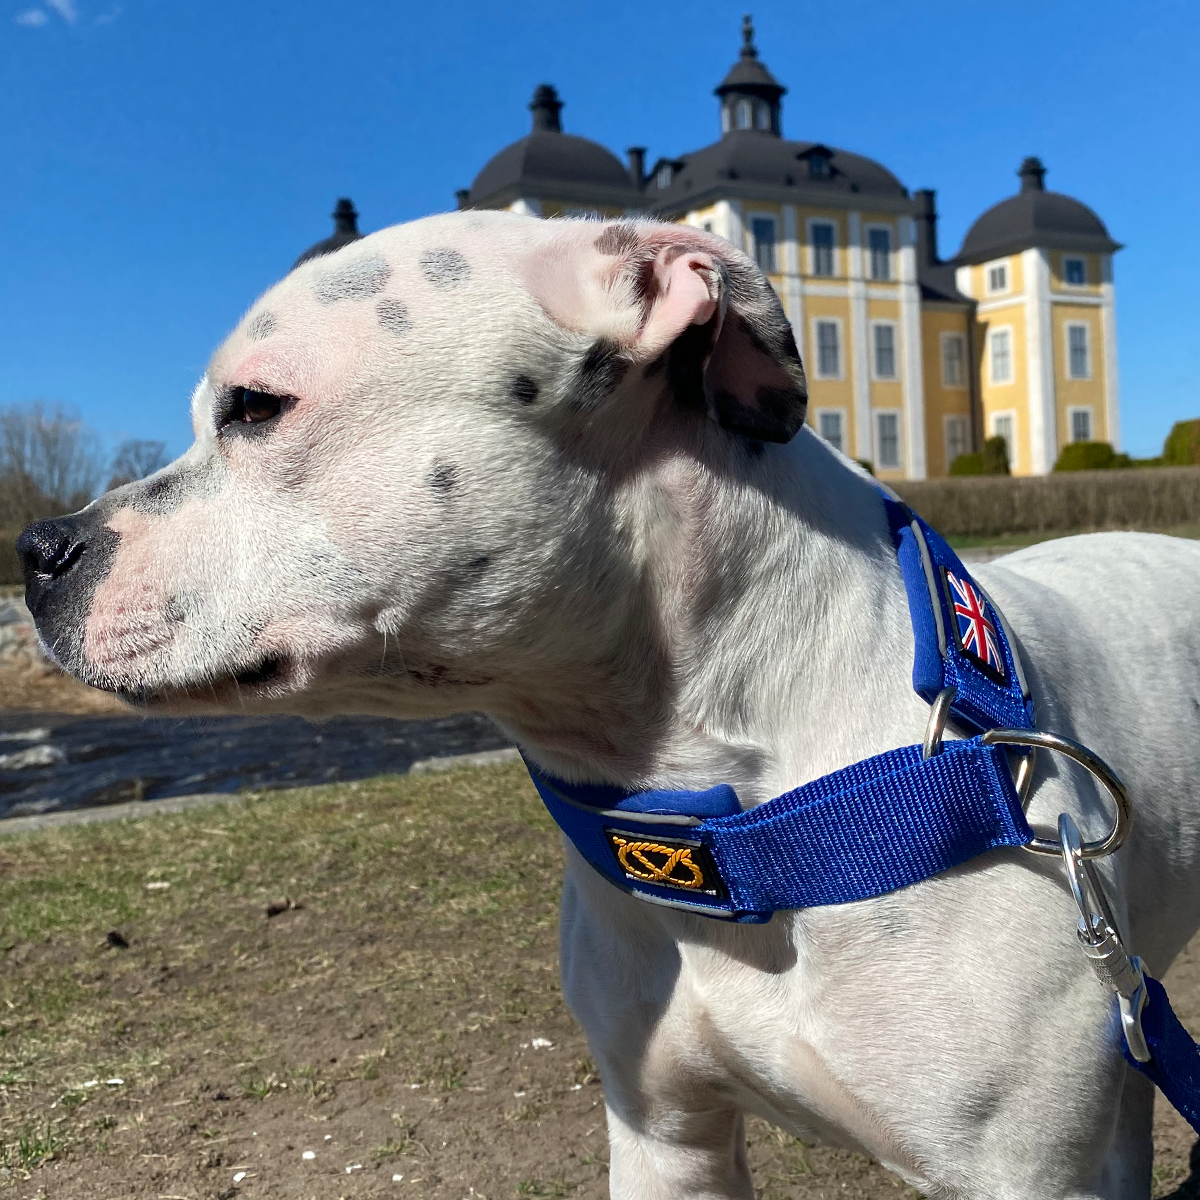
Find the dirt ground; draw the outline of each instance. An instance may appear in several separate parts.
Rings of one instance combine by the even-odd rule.
[[[0,1195],[88,1200],[232,1200],[236,1197],[429,1197],[438,1200],[605,1196],[607,1155],[601,1090],[584,1041],[562,1003],[557,974],[557,898],[562,852],[555,832],[518,766],[278,793],[182,815],[0,838]],[[748,1128],[757,1195],[765,1200],[915,1196],[876,1164],[846,1151],[807,1146],[756,1120]],[[1186,1184],[1194,1136],[1173,1113],[1159,1113],[1156,1196],[1200,1197],[1200,1174]],[[1189,954],[1170,980],[1182,1017],[1194,1026],[1200,1013],[1200,960]]]

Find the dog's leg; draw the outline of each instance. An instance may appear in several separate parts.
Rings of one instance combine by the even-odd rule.
[[[1152,1123],[1155,1089],[1150,1081],[1131,1068],[1127,1068],[1122,1094],[1117,1125],[1111,1146],[1100,1177],[1099,1194],[1107,1200],[1147,1200],[1151,1193],[1153,1152]]]
[[[610,1102],[608,1109],[608,1126],[610,1145],[610,1193],[613,1200],[752,1200],[754,1193],[746,1155],[743,1114],[729,1107],[702,1112],[656,1112],[653,1122],[625,1119]]]

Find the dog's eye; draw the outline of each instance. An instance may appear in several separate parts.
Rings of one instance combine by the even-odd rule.
[[[270,421],[279,416],[288,399],[255,389],[240,387],[230,389],[228,406],[222,414],[219,423],[219,428],[235,425],[258,425]]]

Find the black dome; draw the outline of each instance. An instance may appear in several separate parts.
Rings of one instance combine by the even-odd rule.
[[[293,265],[293,269],[305,262],[334,252],[362,237],[357,227],[358,215],[350,198],[340,198],[335,205],[335,211],[331,214],[335,227],[334,232],[330,237],[316,243],[298,257]]]
[[[607,148],[587,139],[561,131],[558,114],[562,106],[553,87],[540,85],[529,108],[533,113],[534,132],[504,148],[484,165],[469,190],[467,204],[472,207],[504,206],[521,196],[549,197],[620,206],[635,204],[639,195],[625,166]]]
[[[902,199],[908,196],[907,190],[889,170],[871,159],[817,143],[786,140],[768,131],[740,130],[727,133],[718,142],[674,160],[671,186],[661,190],[650,184],[645,199],[657,211],[668,212],[694,206],[705,193],[719,189],[728,195],[731,182],[775,189],[805,190],[806,200],[818,193],[840,196],[847,193]],[[823,167],[819,174],[812,169],[814,158]]]
[[[1069,196],[1044,190],[1045,169],[1037,158],[1027,158],[1018,173],[1022,180],[1022,191],[985,211],[969,229],[955,261],[959,263],[976,263],[1034,247],[1110,253],[1121,248],[1111,237],[1102,221],[1090,208]]]

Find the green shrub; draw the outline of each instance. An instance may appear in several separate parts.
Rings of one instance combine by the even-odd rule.
[[[949,476],[975,476],[983,474],[983,457],[981,453],[965,453],[955,458],[949,468]]]
[[[1010,474],[1006,440],[1000,436],[995,436],[985,440],[982,451],[960,455],[953,461],[949,469],[949,474],[953,476],[996,475],[1006,475]]]
[[[1165,440],[1162,459],[1163,465],[1200,465],[1200,419],[1176,422]]]
[[[1083,441],[1069,444],[1063,448],[1053,471],[1097,470],[1126,467],[1131,465],[1130,457],[1126,454],[1115,452],[1109,443],[1096,441]]]

